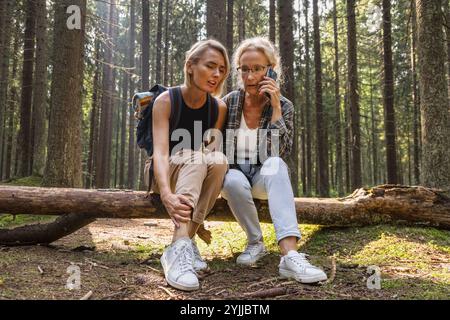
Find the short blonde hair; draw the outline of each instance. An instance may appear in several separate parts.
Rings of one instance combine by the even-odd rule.
[[[282,70],[282,65],[280,55],[278,50],[275,46],[269,39],[262,37],[255,37],[253,38],[245,39],[239,44],[233,56],[233,75],[239,87],[239,88],[243,88],[242,80],[237,69],[239,66],[240,59],[243,54],[247,51],[252,50],[256,50],[263,53],[278,76],[276,81],[281,85],[283,82],[284,78]]]
[[[230,73],[230,63],[227,51],[225,47],[221,43],[217,41],[212,39],[202,40],[197,42],[186,52],[186,56],[184,66],[184,85],[188,87],[192,86],[192,75],[188,73],[187,66],[188,62],[194,64],[198,63],[198,62],[207,49],[213,49],[221,53],[224,58],[225,62],[226,71],[225,75],[218,85],[216,90],[213,92],[213,96],[220,97],[224,89],[226,80]]]

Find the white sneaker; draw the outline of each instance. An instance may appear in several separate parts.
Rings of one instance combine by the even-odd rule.
[[[208,267],[207,263],[203,260],[201,256],[195,240],[193,238],[192,241],[192,246],[194,255],[193,266],[193,267],[196,272],[200,272],[205,271],[209,268]]]
[[[282,257],[279,266],[279,273],[282,278],[292,278],[299,282],[304,283],[313,283],[326,280],[327,276],[324,271],[315,266],[311,265],[307,259],[307,255],[303,253],[298,253],[297,251],[291,250],[288,254]]]
[[[267,254],[266,250],[263,242],[259,242],[255,244],[248,244],[244,252],[237,257],[236,263],[242,265],[250,265],[254,264],[261,258]]]
[[[194,255],[191,240],[187,237],[179,239],[166,248],[161,258],[161,263],[164,270],[165,278],[169,285],[178,289],[188,291],[197,290],[199,287],[199,282],[196,274],[193,268],[193,261]]]

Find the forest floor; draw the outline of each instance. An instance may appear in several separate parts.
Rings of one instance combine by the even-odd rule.
[[[98,219],[97,221],[47,246],[0,247],[0,299],[79,299],[92,290],[92,299],[265,299],[450,299],[450,232],[429,228],[418,228],[382,225],[357,228],[336,228],[313,225],[300,225],[302,233],[299,251],[308,253],[313,264],[321,267],[328,274],[328,281],[314,285],[306,285],[278,278],[279,253],[276,244],[274,230],[272,224],[263,224],[264,240],[269,253],[255,267],[242,267],[235,264],[236,257],[245,248],[245,235],[237,223],[205,222],[206,228],[212,232],[212,242],[209,246],[198,239],[199,250],[209,264],[210,272],[200,276],[201,290],[188,293],[167,286],[159,259],[166,245],[170,243],[173,224],[169,219],[150,220],[146,219]],[[48,217],[17,216],[14,221],[10,215],[0,215],[0,228],[11,227],[26,223],[48,221]],[[70,290],[65,287],[69,277],[68,268],[76,264],[81,270],[80,290]],[[377,266],[380,271],[380,289],[369,289],[367,283],[370,276],[368,266]]]

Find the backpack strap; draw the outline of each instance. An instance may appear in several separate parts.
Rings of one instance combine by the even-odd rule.
[[[170,88],[169,91],[171,103],[171,113],[169,123],[169,133],[171,133],[178,125],[180,120],[181,114],[182,96],[181,89],[178,85],[178,87]]]

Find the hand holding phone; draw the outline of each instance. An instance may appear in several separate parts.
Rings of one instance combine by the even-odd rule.
[[[265,76],[270,78],[274,80],[275,82],[277,79],[277,74],[270,65],[268,68]],[[271,98],[269,93],[265,92],[267,93],[265,93],[266,97],[270,99]]]

